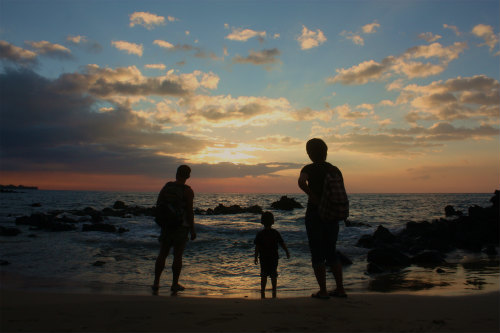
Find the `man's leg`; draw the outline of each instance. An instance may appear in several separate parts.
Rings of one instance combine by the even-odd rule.
[[[317,265],[313,265],[313,268],[316,279],[318,284],[320,288],[319,293],[319,295],[324,296],[328,296],[328,294],[326,286],[326,269],[324,264],[315,264]]]
[[[185,247],[185,242],[183,243],[174,245],[174,257],[172,267],[173,277],[172,282],[172,286],[171,288],[179,290],[183,290],[179,288],[183,288],[179,285],[179,279],[182,268],[182,260],[183,254]]]
[[[262,275],[261,278],[261,298],[265,298],[265,290],[267,283],[267,276]]]
[[[160,277],[164,269],[166,259],[169,253],[169,247],[165,241],[162,241],[160,246],[160,250],[157,258],[155,264],[155,276],[153,285],[153,289],[158,289],[159,285]]]
[[[271,277],[272,287],[272,297],[275,298],[277,297],[277,277],[275,276],[273,277]]]
[[[345,292],[343,284],[343,277],[342,266],[339,260],[337,260],[336,263],[331,266],[331,268],[336,284],[336,293],[342,295],[346,294],[345,293]]]

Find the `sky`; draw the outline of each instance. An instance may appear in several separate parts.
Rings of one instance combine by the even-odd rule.
[[[310,1],[193,1],[0,0],[0,184],[28,185],[46,189],[130,191],[158,191],[165,182],[174,178],[177,165],[188,164],[192,169],[190,184],[196,192],[275,193],[300,193],[297,183],[301,168],[310,162],[305,150],[306,141],[317,136],[328,144],[328,161],[341,169],[348,193],[491,193],[500,187],[500,100],[499,1],[396,0]]]

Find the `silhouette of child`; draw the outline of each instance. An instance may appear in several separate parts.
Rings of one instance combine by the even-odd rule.
[[[278,252],[278,244],[285,250],[287,258],[291,258],[289,252],[279,232],[271,227],[274,223],[274,215],[270,212],[264,212],[261,217],[261,224],[265,225],[262,230],[258,232],[254,241],[255,245],[255,264],[257,264],[260,259],[261,292],[261,298],[265,298],[265,289],[267,282],[267,277],[270,276],[272,284],[272,297],[276,299],[277,277],[277,271],[279,255]]]

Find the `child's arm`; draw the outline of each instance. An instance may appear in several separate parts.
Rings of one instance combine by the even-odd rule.
[[[285,243],[283,242],[280,243],[281,246],[284,250],[286,252],[287,258],[288,259],[290,258],[290,254],[288,249]]]
[[[259,247],[258,245],[257,245],[256,244],[255,249],[254,260],[255,264],[258,264]]]

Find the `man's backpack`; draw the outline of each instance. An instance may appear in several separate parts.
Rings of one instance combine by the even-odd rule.
[[[335,221],[346,220],[349,215],[349,201],[345,189],[342,175],[340,171],[336,166],[327,170],[324,182],[322,194],[318,208],[320,217],[324,221]]]
[[[155,222],[162,228],[174,229],[182,224],[184,215],[183,200],[185,185],[174,183],[176,182],[168,182],[159,193],[156,205]]]

